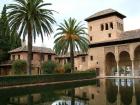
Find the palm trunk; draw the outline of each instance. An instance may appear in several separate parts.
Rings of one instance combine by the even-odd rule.
[[[31,67],[32,53],[32,37],[31,24],[29,22],[28,26],[29,24],[28,31],[28,55],[27,68],[27,72],[30,76],[31,74]]]
[[[74,52],[73,48],[74,50],[73,45],[71,42],[70,47],[70,53],[71,65],[71,73],[75,72],[74,71]]]

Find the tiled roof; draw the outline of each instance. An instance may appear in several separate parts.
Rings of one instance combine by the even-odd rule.
[[[57,58],[65,58],[70,57],[70,53],[65,53],[67,54],[59,55],[58,54]],[[75,57],[83,55],[87,55],[87,53],[80,52],[76,51],[74,54]]]
[[[105,10],[98,12],[92,15],[85,19],[87,21],[92,19],[96,19],[94,18],[99,19],[99,17],[104,16],[111,14],[115,14],[120,16],[124,18],[127,17],[117,11],[112,9],[105,9]]]
[[[94,43],[92,44],[104,43],[109,42],[122,41],[127,40],[136,39],[140,38],[140,29],[135,29],[137,30],[133,30],[122,32],[122,33],[119,38],[111,40],[105,41]]]
[[[41,47],[33,46],[32,48],[32,52],[36,52],[47,53],[55,54],[55,53],[51,48]],[[29,51],[27,49],[29,48],[27,46],[23,46],[18,48],[17,48],[10,51],[9,53],[23,52],[26,51],[24,52]]]

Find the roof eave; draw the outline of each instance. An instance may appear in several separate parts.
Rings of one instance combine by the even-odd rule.
[[[98,16],[94,17],[89,17],[84,20],[88,22],[92,21],[97,20],[108,17],[113,16],[117,16],[121,18],[121,19],[126,18],[126,16],[118,12],[112,12],[114,13],[110,13]]]

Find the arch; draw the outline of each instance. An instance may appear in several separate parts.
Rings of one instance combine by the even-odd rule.
[[[104,24],[101,24],[101,31],[105,30],[104,29]]]
[[[120,89],[121,101],[123,104],[124,105],[131,105],[132,101],[133,91],[133,87],[132,86],[128,86],[126,85],[127,83],[127,79],[126,79],[123,81],[125,84],[125,86],[120,86]]]
[[[114,72],[113,70],[115,67],[116,69],[117,64],[116,63],[115,56],[112,52],[110,52],[106,54],[105,63],[106,61],[106,74],[107,76],[114,75],[115,70]]]
[[[111,104],[108,105],[112,104],[110,105],[113,105],[117,100],[118,87],[115,85],[115,79],[108,79],[106,82],[106,94],[107,102]]]
[[[106,30],[108,30],[109,29],[108,24],[107,22],[105,25]]]
[[[134,51],[134,70],[138,71],[139,69],[140,71],[140,45],[136,47]],[[135,74],[137,74],[136,72]]]
[[[110,22],[110,28],[113,29],[113,22]]]
[[[122,74],[126,75],[131,73],[130,69],[131,71],[132,69],[132,67],[130,58],[130,54],[126,51],[122,51],[121,53],[120,51],[119,57],[120,61],[119,62],[120,70],[120,74]],[[127,70],[127,71],[126,72],[126,70]]]

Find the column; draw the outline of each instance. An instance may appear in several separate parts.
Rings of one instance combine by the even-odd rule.
[[[132,76],[135,76],[134,71],[134,60],[131,60],[132,64]]]
[[[120,97],[120,78],[119,80],[118,90],[117,97],[117,105],[120,105],[121,104]]]
[[[117,73],[119,77],[119,61],[116,61],[117,65]]]

